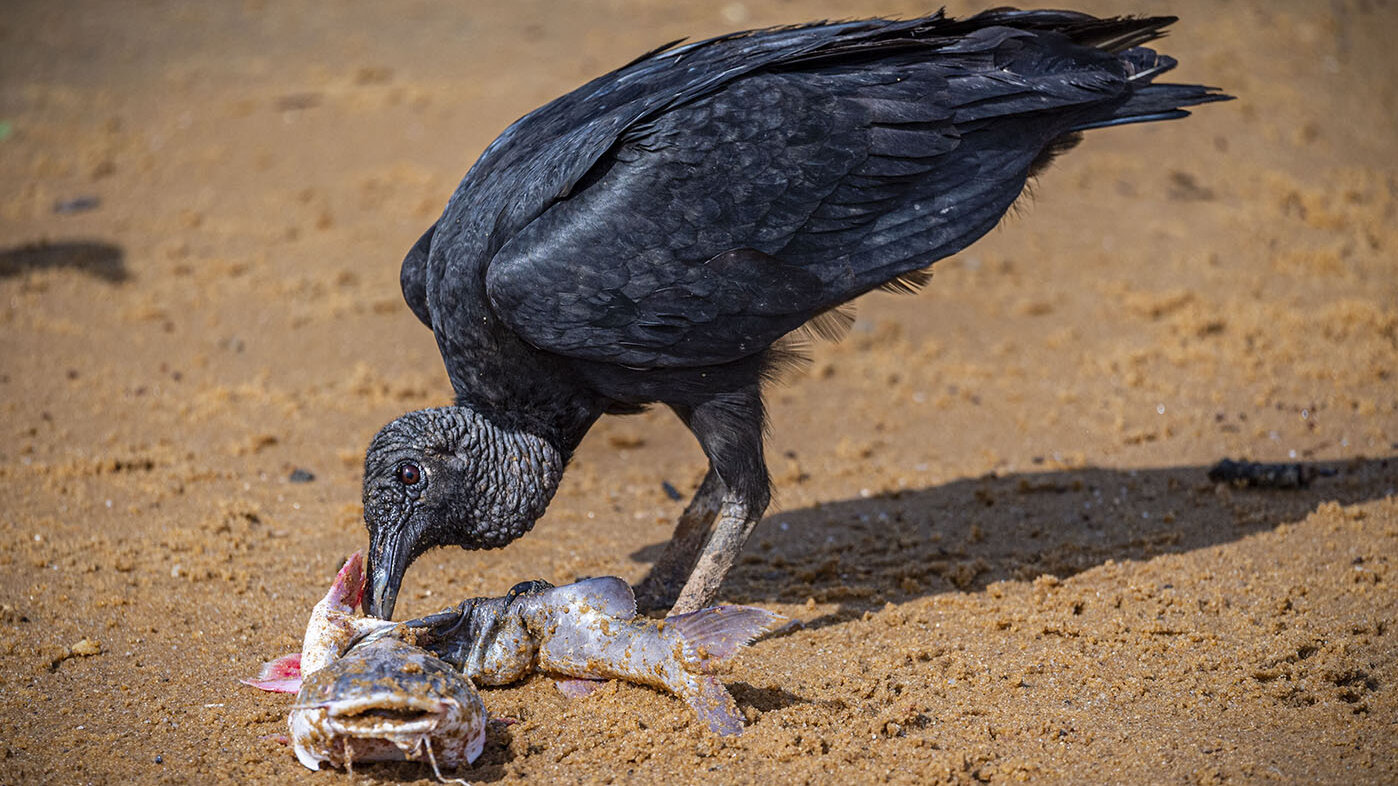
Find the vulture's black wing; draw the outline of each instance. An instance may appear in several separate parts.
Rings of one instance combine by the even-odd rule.
[[[894,23],[877,20],[773,29],[734,34],[675,48],[663,47],[550,102],[515,122],[490,144],[461,182],[435,226],[425,257],[417,247],[404,260],[402,279],[406,299],[434,330],[455,389],[479,396],[490,386],[488,358],[511,354],[501,330],[514,334],[489,304],[485,289],[486,270],[498,250],[551,207],[568,201],[594,180],[628,132],[670,110],[720,90],[737,78],[837,45],[889,37],[924,25],[945,23],[940,17]],[[607,260],[600,256],[579,263],[605,265]]]
[[[431,244],[438,225],[434,224],[423,233],[405,257],[400,272],[400,284],[405,300],[414,314],[428,327],[432,327],[432,323],[426,288],[428,261]]]
[[[1053,141],[1080,128],[1181,114],[1177,106],[1211,99],[1205,88],[1187,87],[1157,112],[1151,91],[1180,87],[1148,83],[1172,62],[1139,48],[1117,54],[1082,43],[1131,45],[1153,37],[1168,20],[1094,20],[1069,13],[994,13],[962,22],[929,21],[850,38],[835,37],[724,80],[689,100],[637,117],[561,196],[495,251],[486,273],[486,289],[494,310],[519,335],[537,347],[568,356],[636,367],[691,367],[728,362],[753,354],[827,309],[957,252],[992,228],[1020,193],[1032,165]]]

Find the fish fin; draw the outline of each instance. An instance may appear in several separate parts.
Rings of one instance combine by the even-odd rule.
[[[739,713],[736,703],[726,688],[718,678],[708,675],[695,675],[694,681],[696,690],[685,692],[685,700],[714,733],[724,736],[734,736],[742,733],[744,726],[743,718]]]
[[[281,656],[264,664],[256,679],[241,679],[241,683],[271,692],[295,693],[299,691],[301,680],[301,654],[297,652]]]
[[[572,679],[558,679],[555,684],[560,693],[570,699],[578,699],[589,695],[606,683],[604,681],[578,678]]]
[[[239,679],[241,683],[269,692],[294,694],[299,692],[302,681],[299,677],[268,680],[259,680]]]
[[[757,607],[731,605],[712,607],[689,613],[666,618],[664,624],[677,630],[684,640],[683,656],[687,664],[697,666],[700,671],[708,671],[711,665],[731,657],[742,647],[787,619],[783,616]]]
[[[536,595],[552,605],[564,605],[575,600],[583,602],[594,612],[623,621],[633,619],[636,615],[636,603],[634,594],[629,584],[617,577],[605,576],[585,579],[566,585],[549,589]]]
[[[298,651],[286,654],[264,664],[258,676],[259,679],[272,679],[296,677],[301,677],[301,655]]]

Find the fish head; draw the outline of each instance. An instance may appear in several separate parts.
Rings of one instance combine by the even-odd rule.
[[[381,638],[351,649],[344,657],[306,677],[288,720],[297,758],[308,768],[317,769],[322,762],[339,768],[356,761],[403,760],[426,760],[429,755],[444,766],[453,767],[471,763],[484,747],[486,711],[472,683],[448,664],[422,650],[392,638]]]
[[[451,697],[423,697],[408,695],[391,686],[319,705],[325,710],[326,722],[332,732],[346,736],[364,738],[383,738],[395,741],[407,741],[438,731],[461,711],[460,703]]]

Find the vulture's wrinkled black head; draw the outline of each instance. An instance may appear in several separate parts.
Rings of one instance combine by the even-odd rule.
[[[545,440],[533,435],[500,429],[470,409],[460,406],[412,411],[392,421],[374,437],[366,453],[363,492],[364,517],[369,534],[368,587],[363,600],[365,613],[386,619],[391,618],[405,571],[418,556],[436,546],[455,545],[470,549],[501,547],[528,531],[549,503],[564,467],[564,457]]]

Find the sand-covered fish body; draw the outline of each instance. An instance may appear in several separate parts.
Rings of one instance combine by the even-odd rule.
[[[351,766],[355,762],[410,759],[431,762],[433,766],[458,767],[474,761],[483,749],[487,712],[471,681],[452,665],[396,638],[384,637],[356,647],[329,665],[305,676],[288,720],[297,759],[313,770],[325,763],[335,767]]]
[[[476,685],[499,686],[521,681],[536,669],[539,642],[519,614],[514,594],[501,597],[470,598],[456,606],[435,614],[402,622],[389,629],[375,631],[363,638],[365,642],[384,637],[397,637],[429,651],[461,670]],[[529,582],[530,586],[552,588],[543,582]]]
[[[637,616],[633,591],[623,579],[602,576],[555,588],[539,581],[532,590],[500,599],[472,599],[452,609],[374,635],[411,635],[414,642],[442,656],[479,684],[503,684],[518,679],[533,668],[557,676],[585,679],[621,679],[666,690],[686,701],[715,733],[727,735],[742,733],[743,721],[732,698],[713,670],[760,634],[772,629],[785,618],[767,610],[742,606],[718,606],[658,621]]]
[[[666,690],[685,700],[715,733],[732,736],[743,731],[743,720],[728,690],[714,674],[716,668],[759,635],[772,629],[786,618],[764,609],[742,606],[716,606],[658,621],[635,615],[635,598],[629,585],[619,579],[608,577],[583,581],[522,600],[521,616],[541,643],[538,655],[539,670],[581,678],[618,678]]]

